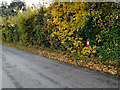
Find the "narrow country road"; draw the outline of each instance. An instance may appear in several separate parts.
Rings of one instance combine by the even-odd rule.
[[[76,67],[72,67],[72,65],[60,62],[56,60],[46,58],[46,57],[41,56],[30,53],[25,51],[2,45],[2,87],[5,88],[118,88],[118,81],[116,77],[112,75],[104,73],[99,72],[94,70],[90,70],[86,68],[80,67],[74,66]]]

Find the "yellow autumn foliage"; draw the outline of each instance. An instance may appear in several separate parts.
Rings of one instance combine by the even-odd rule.
[[[91,47],[90,45],[89,47],[85,47],[81,49],[83,50],[80,52],[84,55],[88,55],[89,56],[91,54],[97,53],[96,52],[95,48],[96,50],[96,46]]]
[[[60,40],[62,45],[73,54],[77,52],[78,52],[79,55],[80,51],[82,48],[84,44],[85,43],[82,43],[83,38],[74,33],[77,32],[81,27],[82,29],[85,25],[86,15],[89,13],[84,10],[85,9],[85,5],[86,3],[81,2],[77,3],[79,2],[70,3],[58,2],[53,6],[51,11],[51,15],[53,18],[54,19],[50,22],[54,25],[54,30],[51,34],[51,36],[54,40],[54,38]],[[70,41],[71,45],[70,47],[69,43]]]

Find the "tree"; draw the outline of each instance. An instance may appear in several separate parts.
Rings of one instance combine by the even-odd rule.
[[[24,2],[20,0],[13,0],[10,4],[9,6],[7,3],[8,2],[2,2],[0,8],[0,16],[4,17],[5,16],[12,16],[17,15],[18,11],[21,11],[19,10],[24,11],[26,10],[26,6],[25,2]]]
[[[7,2],[3,1],[0,6],[0,16],[6,16],[6,10],[8,7]]]

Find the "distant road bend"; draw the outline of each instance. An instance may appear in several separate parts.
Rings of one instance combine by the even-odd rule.
[[[2,80],[3,78],[2,87],[5,88],[118,88],[118,81],[116,77],[115,76],[104,73],[99,72],[94,70],[90,70],[86,68],[80,67],[72,67],[72,65],[63,63],[56,60],[46,58],[46,57],[41,56],[33,54],[32,53],[6,46],[2,45]]]

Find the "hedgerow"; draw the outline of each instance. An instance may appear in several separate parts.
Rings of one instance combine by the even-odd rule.
[[[29,46],[34,46],[38,49],[40,46],[47,47],[54,49],[64,51],[69,54],[70,57],[73,57],[73,60],[79,60],[84,58],[85,57],[89,58],[89,60],[90,60],[94,59],[91,57],[97,58],[95,57],[100,57],[100,60],[96,60],[95,62],[113,65],[117,64],[120,58],[119,56],[120,54],[120,42],[119,44],[120,39],[119,32],[120,32],[119,25],[119,4],[113,2],[107,3],[109,2],[90,2],[92,3],[86,2],[55,2],[46,8],[42,7],[38,9],[33,9],[29,7],[27,8],[25,12],[21,13],[20,12],[15,16],[11,16],[6,19],[5,20],[3,16],[2,35],[2,39],[7,41],[8,42],[18,43],[22,45]],[[90,46],[86,46],[86,38],[90,39]]]

